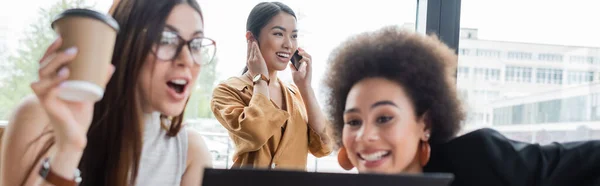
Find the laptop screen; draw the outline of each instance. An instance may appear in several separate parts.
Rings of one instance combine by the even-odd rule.
[[[269,186],[364,186],[422,186],[449,186],[454,176],[448,173],[425,173],[421,175],[412,175],[402,174],[394,175],[372,174],[354,174],[332,173],[323,173],[292,171],[271,170],[253,169],[218,169],[206,168],[204,174],[202,186],[240,186],[244,185]]]

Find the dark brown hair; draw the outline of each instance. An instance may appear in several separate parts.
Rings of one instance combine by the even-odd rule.
[[[88,141],[79,166],[81,170],[83,181],[82,185],[123,186],[134,185],[137,176],[142,146],[142,132],[143,124],[140,93],[135,88],[139,78],[141,67],[146,61],[148,55],[152,55],[151,50],[154,44],[159,42],[166,20],[172,9],[179,4],[188,4],[202,16],[200,8],[195,0],[122,0],[110,10],[112,15],[119,24],[120,28],[115,44],[112,63],[115,67],[115,73],[108,83],[102,100],[95,104],[93,119],[87,137]],[[178,116],[173,117],[167,126],[169,136],[175,136],[181,129],[183,117],[183,112]]]
[[[328,113],[336,134],[336,142],[341,146],[341,135],[344,124],[343,117],[347,96],[352,87],[361,80],[374,77],[381,77],[395,82],[402,86],[411,100],[417,117],[421,117],[426,113],[429,120],[428,126],[431,130],[430,143],[442,143],[454,137],[460,129],[460,123],[465,117],[457,98],[455,84],[455,76],[457,57],[453,51],[434,36],[426,36],[403,30],[398,27],[386,27],[377,31],[363,33],[350,38],[339,46],[331,55],[325,81],[329,108]]]

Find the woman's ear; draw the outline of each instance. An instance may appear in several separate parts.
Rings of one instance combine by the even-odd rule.
[[[255,39],[251,31],[247,31],[246,33],[246,37],[247,41],[254,41]]]

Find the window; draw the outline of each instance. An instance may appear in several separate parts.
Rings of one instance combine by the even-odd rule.
[[[570,56],[570,61],[571,63],[588,64],[592,65],[595,64],[600,64],[600,57],[588,56]]]
[[[568,75],[567,84],[574,84],[591,83],[594,79],[594,72],[588,71],[567,71]]]
[[[537,71],[537,80],[536,82],[540,84],[562,84],[562,72],[564,72],[560,69],[554,69],[542,68],[538,68]]]
[[[499,91],[489,90],[474,90],[473,93],[474,98],[480,100],[492,101],[498,99],[500,94],[499,94],[500,92]]]
[[[492,58],[500,58],[500,51],[495,50],[481,49],[476,49],[476,56]]]
[[[468,56],[470,54],[470,50],[468,49],[461,49],[458,51],[460,51],[459,55]]]
[[[531,75],[532,68],[530,67],[509,66],[508,66],[506,67],[505,76],[505,81],[508,82],[525,82],[530,83],[531,81]]]
[[[483,80],[490,81],[499,81],[500,79],[500,71],[499,69],[483,68],[475,68],[475,74],[474,76],[479,79],[479,78],[483,78]]]
[[[586,57],[584,56],[570,56],[570,62],[573,63],[579,63],[581,64],[586,62]]]
[[[538,55],[538,60],[544,61],[557,62],[561,62],[563,60],[563,56],[559,54],[551,54],[543,53]]]
[[[458,78],[458,87],[471,93],[465,102],[467,110],[466,132],[483,127],[492,127],[513,139],[537,143],[547,143],[553,141],[587,140],[595,136],[581,135],[575,132],[579,127],[587,128],[595,134],[600,134],[600,130],[588,126],[600,124],[600,64],[600,37],[588,37],[600,34],[600,27],[595,23],[600,14],[595,8],[600,6],[600,1],[555,1],[533,0],[528,1],[512,0],[493,0],[489,1],[461,0],[460,30],[467,30],[478,37],[468,39],[460,38],[458,49],[480,49],[475,52],[479,59],[465,58],[459,56],[458,65],[474,64],[474,59],[478,67],[472,70],[473,79],[485,80],[486,69],[501,69],[501,83],[475,83],[471,80]],[[490,115],[489,123],[477,121],[481,113]],[[484,91],[497,91],[498,97],[492,100]],[[511,14],[502,14],[502,10],[511,10]],[[506,60],[489,60],[485,58],[498,58]],[[560,14],[556,14],[556,10],[567,11]],[[556,37],[565,34],[570,37]],[[543,3],[544,9],[539,8]]]
[[[600,121],[600,93],[594,93],[596,94],[592,94],[591,100],[590,105],[591,103],[591,111],[590,109],[591,115],[591,121]]]
[[[587,58],[587,63],[590,64],[600,64],[600,57],[591,57],[591,56]]]
[[[524,52],[509,51],[507,55],[508,60],[509,59],[516,60],[531,60],[532,58],[532,53]]]
[[[458,78],[468,78],[469,76],[469,69],[470,68],[466,67],[460,66],[462,67],[458,67]]]
[[[578,96],[559,99],[555,99],[525,104],[521,104],[499,108],[495,108],[493,112],[495,116],[502,118],[504,114],[508,114],[505,112],[510,112],[510,120],[495,120],[494,124],[503,125],[536,124],[566,122],[576,122],[588,120],[588,118],[592,118],[594,113],[584,111],[591,106],[590,105],[587,100],[593,98],[587,94],[586,96]]]
[[[467,119],[466,117],[467,122],[472,123],[484,124],[488,122],[489,117],[487,113],[479,112],[472,112],[468,114]]]

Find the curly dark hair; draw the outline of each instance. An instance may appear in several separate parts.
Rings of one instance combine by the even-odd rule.
[[[341,141],[342,129],[344,125],[343,116],[347,97],[349,92],[354,85],[365,78],[381,77],[395,82],[402,86],[411,100],[417,117],[421,117],[427,112],[428,121],[427,125],[431,130],[430,143],[437,144],[445,142],[455,137],[461,127],[461,123],[464,118],[464,113],[457,97],[455,85],[455,77],[457,62],[457,58],[454,51],[438,40],[436,36],[427,36],[402,29],[394,26],[389,26],[373,32],[366,32],[350,38],[339,46],[330,56],[328,69],[325,78],[327,101],[330,106],[328,113],[331,119],[337,145],[342,146]]]

